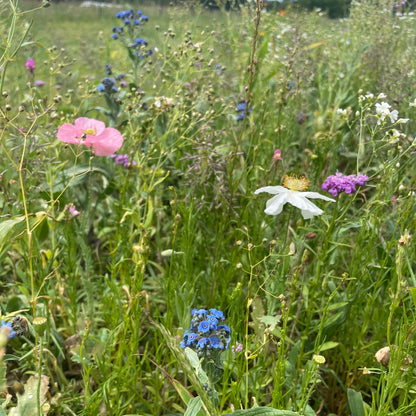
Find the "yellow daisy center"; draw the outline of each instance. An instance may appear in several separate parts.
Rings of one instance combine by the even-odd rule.
[[[304,191],[308,188],[309,184],[310,181],[303,176],[299,177],[295,175],[285,175],[284,177],[283,186],[291,190],[298,191]]]

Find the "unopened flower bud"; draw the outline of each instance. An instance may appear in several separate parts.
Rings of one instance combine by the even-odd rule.
[[[47,325],[47,318],[45,317],[37,317],[33,319],[33,327],[35,331],[39,336],[43,336]]]

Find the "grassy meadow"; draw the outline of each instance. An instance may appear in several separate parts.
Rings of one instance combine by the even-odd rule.
[[[404,6],[387,0],[353,2],[349,17],[331,21],[320,9],[309,13],[295,6],[280,10],[252,0],[238,10],[208,10],[194,0],[163,7],[144,2],[108,7],[80,7],[79,3],[6,0],[0,3],[0,416],[82,415],[87,416],[233,415],[238,416],[391,416],[416,415],[415,323],[416,293],[415,211],[416,193],[416,36],[415,15]]]

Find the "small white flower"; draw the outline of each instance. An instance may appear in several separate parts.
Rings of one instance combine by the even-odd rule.
[[[398,111],[396,110],[392,110],[394,111],[391,111],[389,115],[391,123],[393,123],[398,120]],[[406,123],[407,121],[408,120],[404,121],[406,119],[399,119],[403,121],[400,122]]]
[[[380,93],[377,97],[377,99],[382,99],[386,98],[386,95],[384,93]]]
[[[337,110],[337,114],[346,116],[347,114],[347,110],[345,109],[338,108]]]
[[[388,144],[394,144],[398,142],[402,134],[401,132],[395,129],[392,129],[390,138],[388,142],[390,143]]]
[[[390,117],[391,124],[397,121],[398,117],[398,111],[396,110],[390,111],[391,106],[386,102],[382,102],[380,103],[376,103],[375,105],[376,109],[376,113],[379,118],[379,119],[377,123],[379,126],[383,120],[384,121],[386,117]]]
[[[322,195],[316,192],[302,192],[308,187],[309,181],[303,177],[299,178],[285,175],[284,186],[268,186],[260,188],[255,191],[255,194],[266,192],[274,196],[266,202],[266,208],[264,212],[269,215],[278,215],[282,212],[284,204],[288,203],[300,209],[304,219],[309,219],[315,216],[321,215],[324,212],[314,204],[308,200],[308,198],[317,199],[321,199],[326,201],[335,202],[335,200]]]
[[[397,120],[397,123],[402,124],[404,124],[408,122],[410,120],[407,118],[401,118]]]
[[[414,101],[409,103],[409,106],[412,107],[416,107],[416,97]]]

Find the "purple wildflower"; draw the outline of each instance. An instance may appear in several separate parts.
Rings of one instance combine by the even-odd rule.
[[[33,78],[34,75],[34,71],[36,67],[33,59],[28,59],[25,65],[27,70]]]
[[[40,87],[45,85],[45,82],[41,80],[36,80],[34,84],[35,86]]]
[[[243,345],[240,343],[236,342],[235,345],[232,346],[231,349],[233,353],[238,353],[242,351],[243,349]]]
[[[328,191],[331,195],[336,196],[340,193],[344,192],[348,194],[355,193],[356,191],[356,186],[362,186],[366,184],[368,180],[368,176],[362,174],[356,175],[350,175],[346,176],[339,172],[334,175],[328,176],[324,183],[322,184],[322,188],[324,191]]]
[[[74,204],[70,204],[65,206],[65,209],[68,209],[69,215],[70,220],[76,216],[80,215],[81,212],[77,210],[76,211],[76,206]]]
[[[130,163],[129,156],[126,154],[119,154],[121,155],[115,154],[113,154],[109,156],[114,159],[115,164],[121,165],[124,167],[129,167],[130,165]],[[131,162],[131,165],[135,165],[137,164],[136,161],[132,161],[134,162]]]

